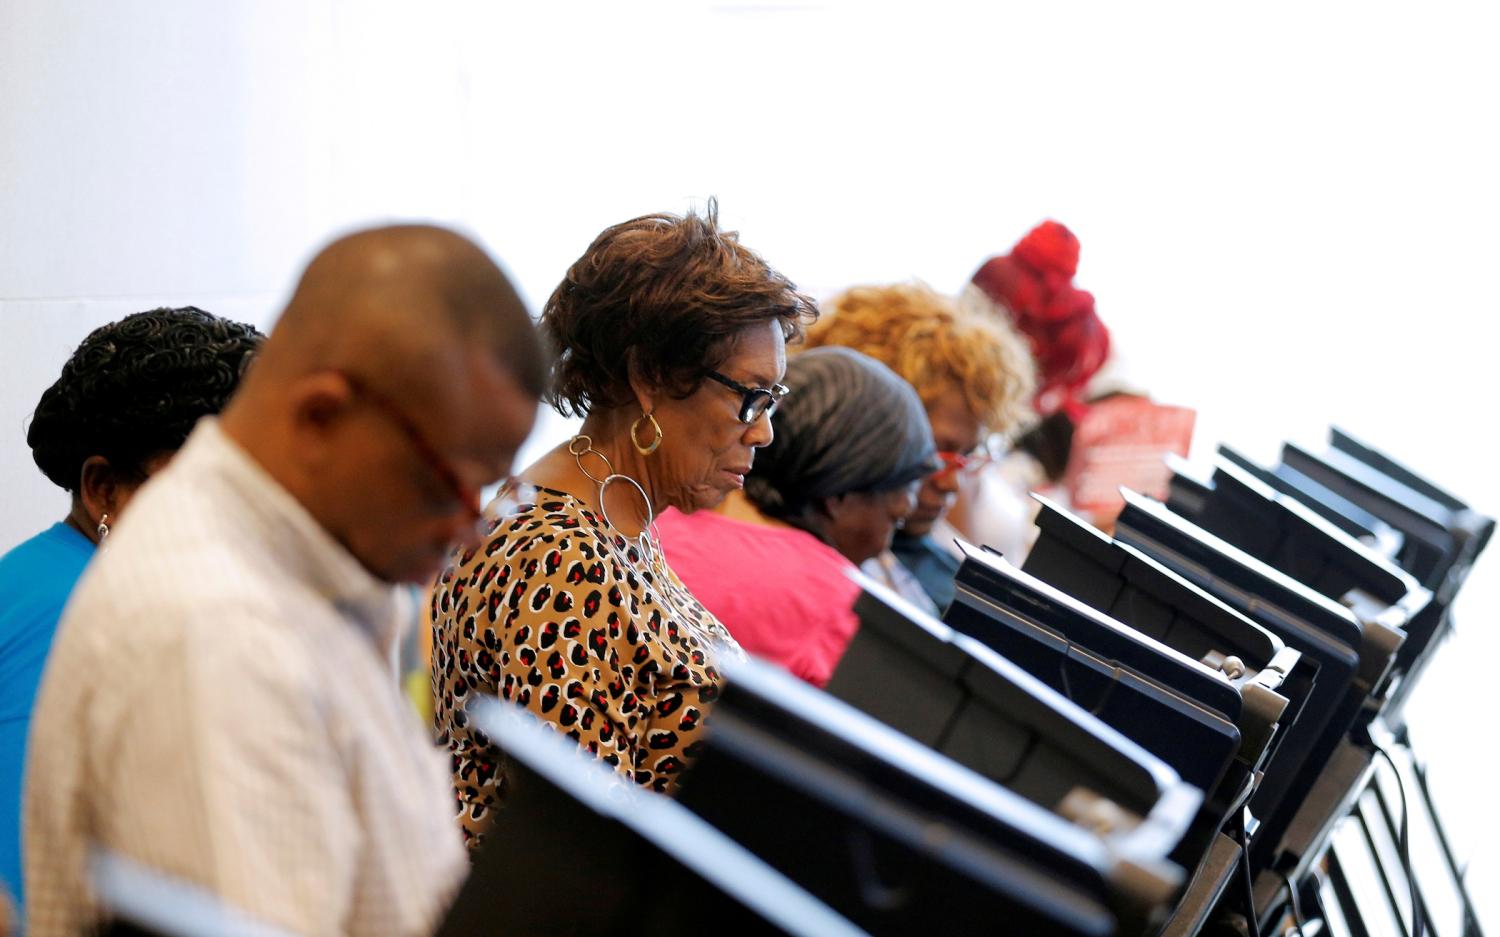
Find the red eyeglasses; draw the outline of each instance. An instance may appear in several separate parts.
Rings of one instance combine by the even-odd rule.
[[[949,478],[956,474],[973,475],[991,461],[991,455],[982,447],[968,453],[941,450],[934,453],[941,464],[932,477]]]
[[[461,480],[461,476],[449,461],[443,457],[416,425],[393,400],[355,376],[343,371],[337,371],[355,393],[370,403],[402,432],[418,455],[463,508],[471,521],[477,525],[483,519],[480,489],[466,487]]]

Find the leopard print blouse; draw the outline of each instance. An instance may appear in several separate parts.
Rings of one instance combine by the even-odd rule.
[[[671,793],[677,776],[699,748],[702,725],[722,683],[714,655],[743,655],[737,644],[669,569],[655,576],[634,547],[577,498],[551,489],[529,487],[501,494],[506,503],[478,547],[465,552],[439,576],[431,595],[433,715],[440,743],[449,749],[459,820],[471,848],[480,844],[491,813],[505,798],[504,772],[482,733],[468,726],[463,706],[476,694],[491,694],[523,706],[628,779],[657,791]]]

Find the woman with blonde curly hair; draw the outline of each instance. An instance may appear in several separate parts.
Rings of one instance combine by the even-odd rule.
[[[847,346],[879,360],[915,387],[926,410],[942,467],[924,480],[915,507],[894,538],[890,550],[865,564],[865,569],[914,599],[928,598],[941,611],[952,599],[958,560],[944,544],[953,538],[942,522],[959,488],[960,476],[983,465],[988,442],[994,435],[1009,435],[1028,419],[1035,380],[1031,355],[1024,339],[999,319],[973,310],[919,282],[854,287],[825,302],[821,319],[807,331],[808,347]]]

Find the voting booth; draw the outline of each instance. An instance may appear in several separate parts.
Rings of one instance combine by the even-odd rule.
[[[1060,505],[1040,500],[1036,543],[1021,567],[981,544],[960,543],[955,599],[940,621],[866,579],[854,610],[860,624],[825,688],[815,688],[760,660],[725,664],[726,682],[675,799],[633,787],[504,703],[480,703],[476,717],[504,760],[512,793],[444,932],[463,934],[502,913],[531,933],[698,933],[704,920],[734,921],[743,933],[1190,935],[1258,933],[1474,937],[1482,932],[1403,711],[1452,628],[1452,603],[1493,532],[1494,521],[1381,452],[1335,429],[1325,453],[1287,445],[1277,466],[1262,466],[1223,446],[1207,466],[1169,457],[1157,498],[1126,489],[1108,535]],[[602,886],[583,909],[565,899],[581,868]]]

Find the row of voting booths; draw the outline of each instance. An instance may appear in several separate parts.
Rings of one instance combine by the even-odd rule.
[[[617,784],[515,710],[494,703],[475,714],[512,765],[514,794],[448,927],[448,934],[478,933],[503,920],[518,933],[1059,934],[1063,935],[1320,934],[1354,937],[1471,937],[1480,933],[1463,877],[1427,792],[1421,756],[1411,745],[1403,710],[1453,627],[1451,607],[1495,523],[1385,454],[1335,429],[1321,454],[1288,444],[1270,468],[1223,447],[1207,467],[1175,461],[1164,502],[1129,492],[1111,536],[1044,501],[1035,544],[1021,567],[981,545],[964,544],[955,600],[938,621],[869,583],[856,608],[862,625],[823,691],[758,662],[731,668],[703,750],[672,801]]]
[[[964,544],[955,600],[939,621],[869,582],[856,607],[862,625],[824,690],[758,661],[730,667],[703,748],[670,799],[625,784],[519,709],[491,700],[470,704],[470,716],[507,761],[510,795],[442,934],[700,935],[706,933],[1001,935],[1333,935],[1337,937],[1478,937],[1480,927],[1404,720],[1405,707],[1453,628],[1451,606],[1495,525],[1457,498],[1344,432],[1334,431],[1321,454],[1287,444],[1276,466],[1262,466],[1225,447],[1208,466],[1175,462],[1164,502],[1129,492],[1111,536],[1044,502],[1034,547],[1020,567],[981,545]]]

